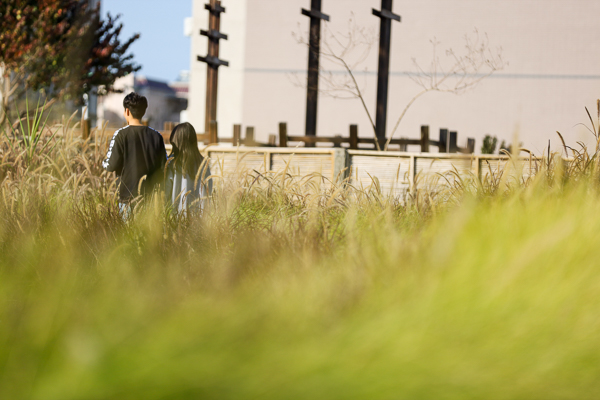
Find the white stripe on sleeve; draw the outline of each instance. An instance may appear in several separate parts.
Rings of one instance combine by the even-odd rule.
[[[119,132],[124,129],[128,127],[128,126],[121,128],[116,131],[115,132],[111,140],[107,154],[106,158],[102,163],[102,168],[107,169],[109,165],[109,161],[112,155],[112,153],[116,138]]]

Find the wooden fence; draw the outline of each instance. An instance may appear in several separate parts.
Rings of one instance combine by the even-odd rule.
[[[404,138],[392,139],[388,142],[390,146],[398,146],[398,151],[406,151],[408,145],[420,146],[420,152],[425,153],[430,152],[430,147],[434,147],[441,153],[474,153],[475,145],[475,140],[471,138],[467,138],[467,144],[465,148],[457,146],[458,132],[440,128],[438,140],[431,140],[429,126],[422,125],[419,139],[408,139]],[[376,148],[376,138],[370,138],[358,137],[358,125],[350,125],[348,138],[340,135],[332,137],[312,136],[289,136],[287,133],[287,123],[279,123],[279,147],[287,147],[290,142],[297,142],[315,146],[316,143],[329,143],[336,147],[341,147],[342,144],[347,144],[349,149],[354,150],[358,150],[361,144],[368,144],[371,148]],[[384,143],[378,143],[380,149],[384,149],[386,145],[385,141]]]
[[[241,175],[247,174],[280,173],[286,168],[289,176],[303,177],[315,174],[333,182],[345,179],[356,188],[377,188],[382,194],[403,195],[418,188],[431,190],[452,184],[458,179],[477,176],[482,179],[499,175],[500,171],[506,168],[504,172],[506,179],[526,178],[533,175],[538,168],[539,158],[520,158],[514,162],[508,156],[488,155],[442,154],[430,154],[399,152],[384,152],[368,150],[353,150],[338,148],[296,148],[236,147],[205,146],[199,145],[200,150],[210,159],[211,173],[226,181],[235,179]]]
[[[346,158],[344,149],[328,148],[300,149],[259,147],[255,148],[241,147],[236,148],[208,146],[201,149],[203,153],[209,157],[211,170],[211,174],[219,176],[224,179],[235,179],[239,176],[249,173],[277,173],[285,171],[287,175],[295,177],[305,177],[311,175],[324,178],[330,182],[334,182],[339,176],[345,172],[345,164]]]
[[[482,177],[495,174],[507,165],[509,158],[505,156],[489,155],[459,154],[473,151],[474,141],[469,140],[467,149],[460,149],[456,144],[456,133],[441,129],[439,141],[429,140],[429,130],[427,126],[421,127],[421,140],[398,139],[397,144],[421,146],[421,150],[428,150],[432,147],[437,147],[440,153],[419,153],[400,151],[377,151],[356,149],[358,143],[373,143],[373,139],[358,138],[356,125],[351,125],[349,138],[338,138],[334,145],[349,143],[349,148],[333,147],[304,147],[300,148],[278,147],[273,144],[259,147],[254,139],[254,128],[247,126],[245,138],[241,134],[242,130],[240,125],[235,126],[233,138],[220,141],[232,143],[235,147],[217,146],[216,123],[212,123],[209,135],[198,134],[198,142],[206,141],[210,145],[199,144],[199,148],[209,157],[212,173],[226,180],[234,179],[240,175],[250,173],[279,173],[287,167],[287,174],[299,177],[314,174],[319,175],[331,181],[341,178],[348,178],[349,183],[361,189],[375,184],[383,194],[402,195],[419,187],[432,189],[439,186],[450,184],[457,179],[471,175]],[[518,166],[509,172],[514,176],[528,177],[536,170],[538,160],[523,158],[518,160]],[[280,128],[280,145],[301,140],[305,143],[316,143],[323,142],[331,138],[312,138],[287,136],[286,124],[281,123]],[[165,124],[165,129],[161,132],[169,149],[169,138],[173,125]]]
[[[511,161],[508,156],[488,155],[432,154],[393,152],[379,152],[356,150],[347,150],[349,170],[348,174],[352,185],[363,188],[373,185],[375,178],[382,193],[400,195],[413,191],[417,188],[427,189],[431,190],[437,188],[454,184],[458,180],[473,177],[477,177],[482,180],[500,175],[501,170],[506,179],[528,178],[534,174],[539,165],[539,159],[535,158],[524,157]]]
[[[280,173],[287,167],[286,173],[291,176],[302,177],[313,175],[323,177],[325,181],[334,182],[338,179],[346,179],[352,185],[358,188],[375,187],[384,194],[403,195],[418,188],[432,189],[453,184],[458,179],[470,176],[477,176],[482,179],[497,174],[506,167],[510,160],[507,156],[463,154],[459,152],[473,151],[474,143],[469,141],[470,149],[460,149],[456,144],[456,133],[441,129],[439,141],[429,140],[429,127],[423,126],[421,130],[421,139],[417,141],[401,139],[405,145],[420,145],[422,151],[437,146],[439,153],[420,153],[400,151],[380,151],[356,149],[356,144],[368,139],[357,138],[357,127],[351,126],[348,142],[344,137],[333,144],[349,143],[349,148],[333,147],[306,147],[296,148],[269,146],[258,146],[254,139],[254,129],[247,126],[245,138],[241,136],[241,126],[237,125],[234,131],[234,137],[227,141],[237,146],[219,146],[214,142],[216,135],[216,124],[211,124],[211,131],[208,135],[198,134],[198,141],[208,141],[210,145],[199,144],[199,148],[209,157],[212,174],[218,176],[227,181],[234,180],[244,174]],[[511,179],[518,177],[526,178],[532,175],[537,168],[539,160],[534,158],[521,158],[512,163],[503,174]],[[285,124],[280,123],[280,145],[301,139],[306,143],[311,143],[304,137],[291,137],[287,135]],[[173,127],[165,125],[165,129],[161,132],[169,149],[168,138]],[[320,143],[324,138],[317,137],[313,143]],[[289,142],[281,142],[284,136]]]
[[[222,143],[231,143],[235,146],[242,145],[251,147],[255,146],[274,147],[287,147],[292,143],[303,143],[305,147],[315,147],[316,143],[330,144],[334,147],[341,147],[345,143],[347,148],[355,150],[359,149],[362,143],[376,149],[376,138],[358,137],[358,125],[350,125],[348,138],[338,135],[332,137],[320,136],[292,136],[288,135],[287,123],[283,122],[279,124],[278,137],[270,133],[268,143],[259,143],[254,139],[254,127],[247,127],[245,137],[241,136],[242,130],[241,125],[234,125],[233,138],[219,138],[217,124],[214,120],[210,125],[209,134],[203,142],[207,144]],[[399,138],[390,140],[389,145],[398,146],[398,150],[406,151],[408,145],[420,146],[421,152],[429,152],[431,147],[437,148],[440,153],[463,153],[470,154],[475,152],[475,139],[467,138],[467,143],[465,147],[457,146],[458,132],[440,128],[438,140],[431,140],[429,126],[423,125],[421,130],[419,139],[413,139]],[[381,149],[385,148],[386,143],[378,143]]]
[[[373,143],[372,139],[358,138],[356,125],[351,126],[349,138],[338,138],[334,145],[349,144],[348,148],[334,147],[276,147],[275,142],[269,145],[257,146],[253,127],[247,127],[245,138],[241,134],[241,125],[236,125],[233,138],[224,140],[236,146],[218,146],[217,125],[213,123],[208,135],[198,134],[198,140],[210,143],[209,145],[199,144],[199,148],[210,158],[211,172],[225,180],[234,179],[241,174],[254,173],[278,173],[286,169],[288,175],[300,177],[318,175],[332,182],[342,178],[359,189],[375,185],[383,194],[401,195],[419,188],[433,188],[451,184],[458,179],[469,176],[477,176],[483,179],[488,175],[495,175],[507,165],[509,158],[505,156],[460,154],[473,151],[474,142],[469,140],[467,149],[460,149],[456,144],[456,133],[441,129],[439,140],[430,140],[428,126],[421,127],[421,140],[397,139],[401,145],[419,145],[423,151],[435,146],[440,153],[365,150],[356,148],[358,143]],[[508,168],[508,176],[528,178],[537,170],[538,159],[533,158],[520,158]],[[318,143],[332,138],[312,138],[288,136],[285,124],[280,124],[280,146],[297,140],[306,143]],[[173,126],[165,125],[165,129],[161,132],[169,148],[168,139]]]
[[[340,148],[344,147],[351,150],[359,150],[363,143],[374,149],[376,148],[376,138],[358,137],[358,125],[350,125],[348,138],[340,135],[331,137],[317,136],[292,136],[288,135],[287,123],[280,123],[278,137],[274,134],[270,134],[267,143],[261,143],[255,140],[255,127],[248,126],[245,130],[245,135],[242,135],[242,125],[236,124],[233,128],[233,134],[231,138],[223,138],[218,135],[218,123],[214,121],[210,123],[208,133],[197,134],[197,139],[199,143],[210,144],[229,143],[233,146],[258,147],[274,147],[285,148],[294,143],[303,143],[305,147],[314,148],[317,143],[330,144],[335,148]],[[427,153],[434,149],[441,153],[458,153],[473,154],[475,149],[475,140],[469,137],[465,147],[458,146],[458,132],[440,128],[438,140],[431,140],[429,126],[423,125],[420,130],[420,139],[391,139],[389,145],[398,147],[397,151],[407,151],[407,146],[419,146],[422,153]],[[166,144],[168,144],[171,132],[177,123],[171,122],[166,122],[161,133]],[[82,137],[87,138],[90,134],[89,120],[82,127]],[[112,135],[115,131],[109,130],[105,134]],[[380,143],[380,149],[385,148],[385,143]]]

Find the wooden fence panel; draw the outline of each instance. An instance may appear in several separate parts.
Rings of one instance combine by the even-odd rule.
[[[316,173],[331,179],[332,177],[334,166],[334,162],[332,154],[294,154],[272,153],[272,159],[271,170],[274,172],[282,172],[287,167],[287,174],[296,177],[301,177]]]
[[[381,152],[369,150],[351,150],[328,148],[296,148],[239,147],[199,146],[200,150],[209,157],[212,174],[221,177],[226,181],[237,182],[239,178],[255,171],[274,174],[282,172],[289,162],[287,173],[293,177],[303,178],[312,175],[322,175],[327,183],[320,188],[329,187],[329,182],[341,178],[348,178],[349,183],[359,189],[374,188],[374,182],[378,182],[378,187],[384,195],[402,196],[418,189],[435,190],[454,184],[456,179],[489,178],[490,174],[497,176],[504,172],[504,179],[527,178],[533,176],[539,167],[539,159],[524,157],[517,160],[516,164],[507,157],[491,155],[430,154],[398,152]],[[345,169],[345,174],[340,174]]]
[[[337,176],[343,169],[345,165],[345,153],[343,149],[299,149],[267,148],[263,147],[257,148],[241,147],[237,148],[208,146],[208,147],[199,146],[202,153],[210,159],[211,174],[221,176],[224,180],[237,179],[241,176],[257,171],[261,173],[278,173],[283,171],[289,161],[287,174],[296,177],[303,177],[313,174],[323,175],[327,182],[334,181]]]
[[[228,152],[220,151],[215,149],[208,152],[210,162],[211,174],[222,177],[226,179],[234,178],[238,176],[242,176],[255,170],[262,173],[270,169],[268,155],[264,153],[250,152]]]
[[[492,176],[499,176],[500,172],[506,175],[505,179],[514,179],[518,177],[520,178],[527,179],[535,175],[541,165],[539,159],[533,158],[523,158],[516,161],[511,161],[506,158],[501,158],[481,157],[479,160],[479,167],[478,176],[483,180]]]
[[[350,173],[351,175],[351,184],[359,189],[365,189],[371,187],[378,182],[382,194],[402,195],[406,194],[410,189],[411,157],[403,156],[395,157],[391,157],[371,155],[356,155],[352,157]]]
[[[476,160],[470,157],[451,157],[447,158],[431,157],[422,157],[416,156],[415,169],[415,183],[417,188],[424,188],[431,189],[432,187],[453,185],[458,178],[468,178],[475,171],[474,167]]]

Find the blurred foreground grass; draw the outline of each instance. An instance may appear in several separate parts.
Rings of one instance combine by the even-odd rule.
[[[477,185],[452,193],[453,202],[425,206],[380,199],[372,192],[352,196],[340,191],[321,197],[297,196],[291,183],[260,192],[259,188],[218,192],[203,216],[176,216],[155,202],[140,208],[131,224],[120,221],[114,199],[114,182],[94,165],[103,152],[90,143],[66,140],[52,150],[24,161],[6,147],[3,158],[0,215],[0,399],[311,399],[593,399],[600,398],[600,229],[598,178],[592,167],[567,176],[563,170],[546,171],[526,185],[505,183],[507,190],[477,191]]]

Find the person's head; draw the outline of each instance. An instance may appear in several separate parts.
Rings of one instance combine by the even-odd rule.
[[[141,120],[145,113],[148,106],[147,98],[134,92],[132,92],[126,96],[123,101],[124,115],[128,123],[133,119],[137,120]]]
[[[172,146],[171,156],[175,157],[173,161],[177,170],[183,172],[191,178],[194,178],[202,162],[203,158],[199,152],[196,132],[193,126],[190,123],[186,122],[176,125],[170,134],[170,142]]]

